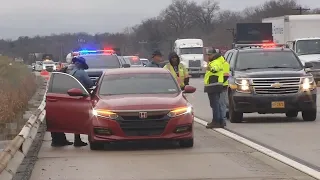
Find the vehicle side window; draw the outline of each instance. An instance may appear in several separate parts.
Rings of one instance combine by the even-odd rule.
[[[67,92],[69,89],[76,88],[80,89],[85,93],[86,91],[82,85],[73,77],[67,74],[63,73],[52,73],[51,77],[50,78],[50,82],[48,88],[48,92],[52,93],[63,94],[67,94]]]
[[[230,58],[229,63],[231,68],[234,68],[236,59],[236,56],[233,56],[233,52]]]

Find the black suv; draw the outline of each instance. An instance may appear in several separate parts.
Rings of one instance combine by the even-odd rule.
[[[85,58],[87,63],[89,67],[88,71],[87,69],[86,71],[91,79],[95,82],[99,79],[102,74],[104,70],[108,69],[119,68],[126,68],[130,67],[130,64],[125,63],[125,61],[120,57],[114,54],[82,54],[84,55],[80,55],[80,56]]]
[[[305,121],[315,121],[317,113],[317,105],[316,101],[317,91],[313,76],[305,71],[305,68],[309,68],[313,65],[307,63],[304,67],[301,62],[293,51],[287,48],[279,47],[264,48],[257,46],[241,47],[230,50],[225,53],[225,58],[230,64],[230,70],[231,76],[229,80],[228,98],[229,100],[229,118],[231,123],[240,123],[243,119],[243,113],[252,113],[256,112],[260,114],[275,113],[285,113],[287,117],[297,117],[298,112],[302,111],[302,116]]]

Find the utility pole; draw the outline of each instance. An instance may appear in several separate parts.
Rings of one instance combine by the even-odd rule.
[[[230,28],[226,29],[226,30],[232,33],[233,41],[234,42],[235,42],[236,34],[235,33],[236,29],[234,28]]]
[[[304,14],[303,13],[303,11],[308,11],[312,9],[308,8],[304,8],[300,7],[292,10],[298,10],[300,15]]]

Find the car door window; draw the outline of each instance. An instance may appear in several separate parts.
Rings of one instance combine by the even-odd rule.
[[[81,89],[84,93],[89,94],[85,88],[83,86],[77,79],[70,75],[65,73],[53,72],[51,76],[49,85],[48,90],[48,92],[52,93],[63,94],[67,94],[67,91],[70,89],[74,88]]]

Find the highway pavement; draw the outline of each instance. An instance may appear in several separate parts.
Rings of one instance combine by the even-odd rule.
[[[76,148],[72,146],[60,148],[54,148],[50,146],[51,138],[49,133],[46,134],[33,171],[30,180],[135,180],[211,180],[215,179],[232,180],[274,180],[278,179],[287,180],[291,179],[308,180],[313,178],[309,177],[301,172],[290,167],[240,143],[218,133],[212,130],[207,130],[203,125],[195,124],[195,147],[184,150],[173,143],[139,143],[135,144],[127,143],[108,146],[103,151],[91,151],[88,147]],[[68,139],[72,139],[74,135],[67,135]],[[83,140],[87,139],[83,136]]]
[[[275,114],[267,115],[255,113],[245,114],[244,117],[245,122],[237,124],[227,122],[227,129],[237,134],[269,148],[308,166],[320,171],[320,143],[319,139],[320,135],[320,114],[319,105],[318,106],[318,117],[316,121],[312,122],[303,122],[300,112],[298,118],[286,118],[284,114]],[[203,91],[203,80],[200,78],[192,78],[189,84],[197,87],[197,91],[193,94],[188,96],[188,98],[195,108],[195,113],[197,117],[208,122],[211,121],[211,112],[207,96]],[[318,89],[318,93],[320,93],[320,89]],[[319,96],[317,102],[319,103]]]

